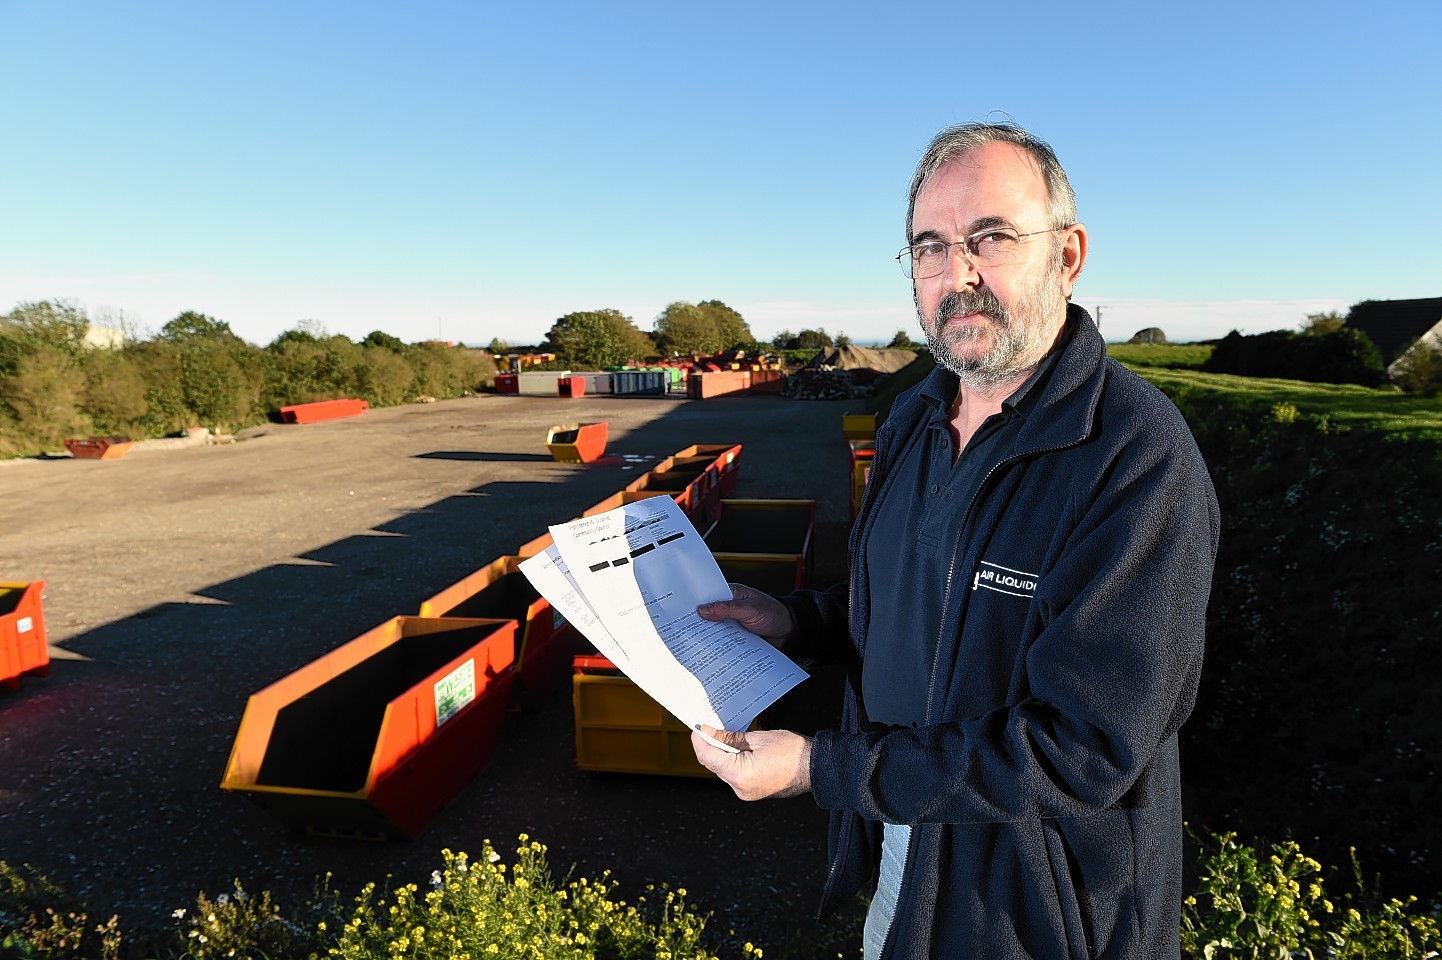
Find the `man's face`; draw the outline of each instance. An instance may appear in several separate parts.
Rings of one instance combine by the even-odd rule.
[[[918,317],[936,360],[974,389],[997,388],[1028,370],[1044,357],[1064,325],[1066,301],[1080,268],[1079,255],[1084,254],[1084,235],[1078,242],[1069,230],[1024,238],[1012,262],[992,267],[971,263],[961,250],[953,249],[941,275],[913,282]],[[911,243],[931,239],[955,241],[989,227],[1009,227],[1022,235],[1051,228],[1045,183],[1033,160],[1017,146],[1000,142],[987,144],[941,166],[918,193],[913,215]],[[1077,253],[1074,269],[1067,263]]]

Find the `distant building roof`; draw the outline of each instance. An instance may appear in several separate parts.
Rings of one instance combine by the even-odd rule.
[[[1406,350],[1395,360],[1388,365],[1387,370],[1389,376],[1397,376],[1402,369],[1403,359],[1415,351],[1427,349],[1442,352],[1442,318],[1428,330],[1424,332],[1418,342],[1412,347]]]
[[[91,325],[88,329],[83,340],[84,344],[89,347],[109,349],[118,348],[124,343],[125,335],[122,330]]]
[[[1401,355],[1410,343],[1427,332],[1442,319],[1442,297],[1403,300],[1366,301],[1353,305],[1347,316],[1347,326],[1362,331],[1374,342],[1382,356],[1383,364],[1390,364]]]

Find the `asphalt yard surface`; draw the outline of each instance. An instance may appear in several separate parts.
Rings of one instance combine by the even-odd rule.
[[[241,883],[251,892],[270,888],[283,904],[300,904],[325,872],[347,901],[368,881],[425,884],[445,848],[474,853],[488,837],[507,857],[523,831],[547,844],[553,868],[595,877],[608,868],[632,901],[649,882],[684,886],[714,926],[766,946],[768,957],[835,955],[837,928],[812,921],[825,865],[824,815],[808,797],[744,805],[716,780],[583,772],[576,769],[570,690],[505,714],[493,762],[413,841],[374,842],[298,835],[270,813],[219,786],[248,695],[396,615],[416,613],[422,600],[614,493],[658,460],[696,442],[744,445],[737,497],[816,499],[815,579],[824,587],[843,572],[848,505],[848,456],[840,416],[857,404],[754,397],[703,401],[631,397],[563,399],[489,396],[389,409],[320,424],[253,427],[225,446],[140,445],[119,461],[44,459],[0,464],[0,582],[46,580],[44,611],[53,660],[49,677],[25,677],[17,691],[0,690],[0,860],[27,864],[89,901],[98,917],[120,913],[122,928],[168,928],[172,911]],[[548,426],[579,421],[609,423],[608,456],[586,466],[553,462],[544,444]],[[780,706],[783,724],[805,730],[829,725],[834,675],[810,679]]]

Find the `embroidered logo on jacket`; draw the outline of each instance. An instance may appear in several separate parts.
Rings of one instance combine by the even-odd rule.
[[[1031,598],[1035,595],[1038,574],[1020,571],[982,560],[973,577],[973,590],[982,588],[1015,596]]]

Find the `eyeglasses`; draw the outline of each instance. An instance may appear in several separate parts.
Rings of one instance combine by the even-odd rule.
[[[908,278],[917,280],[934,278],[945,271],[952,247],[959,247],[970,262],[978,266],[999,266],[1015,261],[1022,241],[1026,238],[1068,229],[1064,226],[1024,233],[1005,227],[993,227],[980,230],[957,241],[927,240],[904,247],[895,258]]]

